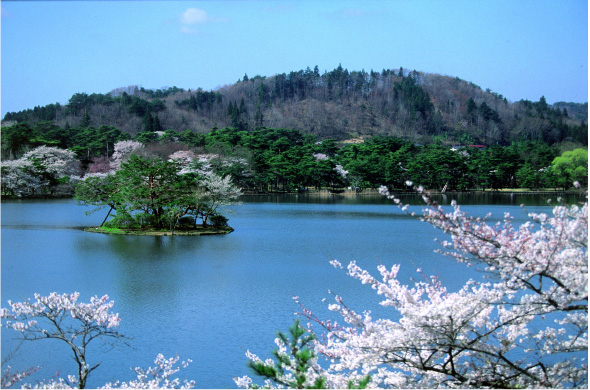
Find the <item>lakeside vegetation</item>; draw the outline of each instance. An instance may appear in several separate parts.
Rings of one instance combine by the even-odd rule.
[[[240,193],[286,193],[325,189],[337,194],[347,190],[360,192],[385,186],[392,191],[407,191],[411,182],[437,192],[514,189],[541,190],[569,190],[576,181],[583,187],[588,187],[587,104],[565,103],[548,104],[546,100],[510,102],[501,95],[457,78],[404,70],[350,72],[340,66],[335,70],[321,74],[317,68],[268,77],[245,77],[216,91],[186,90],[177,87],[154,90],[135,87],[117,89],[107,94],[76,93],[66,105],[55,104],[4,115],[2,133],[2,195],[9,197],[74,196],[83,203],[108,208],[116,214],[106,227],[170,230],[190,226],[196,229],[198,218],[206,228],[209,222],[222,226],[228,222],[218,211],[218,205],[234,201]]]
[[[464,145],[449,146],[439,142],[422,146],[396,137],[374,137],[358,143],[344,143],[331,139],[320,140],[315,136],[295,130],[262,128],[250,131],[229,128],[219,129],[215,128],[206,134],[169,130],[162,132],[139,133],[134,141],[122,136],[104,144],[109,149],[93,150],[91,159],[87,157],[92,144],[103,144],[104,138],[66,150],[48,146],[39,146],[25,153],[32,145],[25,143],[3,145],[12,147],[19,159],[2,161],[2,190],[5,195],[25,196],[45,194],[72,193],[72,184],[82,175],[105,173],[118,169],[122,161],[139,150],[125,150],[125,146],[134,145],[153,157],[166,161],[176,154],[186,162],[195,160],[207,166],[203,168],[221,177],[230,177],[233,183],[247,193],[291,192],[322,188],[336,190],[350,188],[359,191],[384,185],[399,191],[407,190],[406,181],[412,181],[434,191],[454,191],[518,189],[569,189],[575,180],[587,187],[587,147],[579,144],[549,144],[529,141],[487,147]],[[16,131],[14,127],[3,130],[2,137],[14,135]]]

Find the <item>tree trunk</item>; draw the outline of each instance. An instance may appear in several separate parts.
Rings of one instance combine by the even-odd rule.
[[[106,221],[110,214],[113,209],[112,205],[109,211],[101,224],[100,227],[102,227]]]

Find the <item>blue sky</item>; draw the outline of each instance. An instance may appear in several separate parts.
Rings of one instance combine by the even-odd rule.
[[[268,76],[318,66],[321,72],[332,70],[340,64],[349,70],[407,69],[456,76],[502,94],[512,101],[527,99],[535,101],[544,95],[549,103],[560,101],[586,102],[588,98],[588,4],[586,0],[452,1],[403,0],[381,1],[241,1],[35,1],[1,1],[1,114],[58,102],[65,104],[75,92],[106,93],[116,88],[135,84],[151,89],[172,86],[210,90],[236,81],[246,74]]]

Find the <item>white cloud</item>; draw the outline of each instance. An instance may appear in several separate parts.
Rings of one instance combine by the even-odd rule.
[[[181,14],[180,20],[183,25],[189,25],[200,24],[205,23],[210,20],[209,16],[208,16],[206,11],[201,9],[195,8],[188,8]]]
[[[187,8],[179,17],[180,26],[179,31],[184,34],[197,34],[200,32],[197,26],[207,23],[211,23],[224,22],[229,20],[225,18],[221,18],[211,17],[205,10],[196,8]]]

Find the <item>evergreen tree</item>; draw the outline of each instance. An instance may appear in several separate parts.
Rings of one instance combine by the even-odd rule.
[[[466,116],[471,123],[475,123],[476,118],[478,109],[477,103],[471,98],[470,97],[467,101],[466,106]]]
[[[145,113],[142,119],[142,128],[143,132],[153,132],[154,124],[152,115],[149,113]]]
[[[85,127],[89,127],[91,124],[91,119],[89,113],[88,115],[88,111],[85,111],[85,112],[80,123],[80,127],[84,128]]]
[[[255,355],[249,354],[250,359],[248,365],[257,375],[270,380],[280,387],[296,389],[325,389],[329,387],[326,377],[313,373],[321,371],[317,365],[317,357],[312,344],[316,337],[301,326],[299,320],[295,320],[293,326],[289,328],[289,336],[279,330],[276,341],[278,348],[273,351],[274,361],[269,359],[263,361]],[[349,380],[347,388],[352,389],[365,389],[372,378],[368,375],[357,381]],[[256,389],[261,387],[252,383],[248,377],[234,379],[238,385]]]

